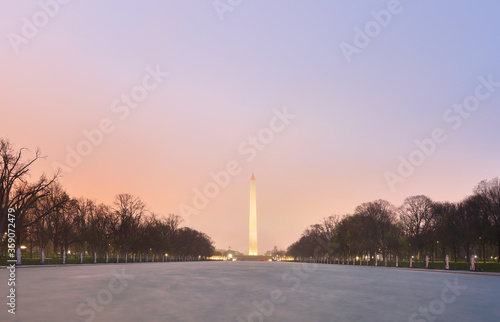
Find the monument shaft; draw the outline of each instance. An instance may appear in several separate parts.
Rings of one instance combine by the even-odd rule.
[[[250,195],[249,218],[249,255],[258,255],[257,244],[257,224],[256,201],[256,189],[255,178],[253,174],[250,181]]]

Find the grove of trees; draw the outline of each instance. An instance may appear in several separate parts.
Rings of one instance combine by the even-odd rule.
[[[212,255],[215,249],[211,240],[206,234],[187,227],[179,228],[181,217],[171,214],[165,217],[150,212],[140,198],[127,194],[118,194],[111,206],[83,198],[71,198],[58,182],[59,173],[48,179],[44,174],[34,182],[30,181],[30,167],[42,157],[38,149],[32,159],[25,160],[26,149],[15,150],[8,140],[0,138],[0,253],[5,254],[8,243],[8,208],[15,209],[15,236],[16,246],[26,245],[29,251],[52,253],[55,257],[68,251],[94,253],[101,255],[105,253],[136,254],[148,254],[162,256],[167,253],[171,256],[207,257]]]
[[[374,259],[377,255],[381,258],[393,258],[398,255],[400,259],[408,259],[412,257],[417,260],[423,255],[428,255],[433,260],[443,260],[447,253],[452,261],[469,261],[472,254],[484,262],[493,260],[500,261],[500,182],[498,178],[481,181],[473,190],[473,194],[458,202],[436,202],[422,195],[408,197],[398,208],[383,199],[362,204],[355,209],[354,213],[343,216],[334,215],[324,219],[322,223],[313,225],[306,229],[298,240],[288,247],[287,254],[299,258],[321,257],[351,259],[356,257]]]

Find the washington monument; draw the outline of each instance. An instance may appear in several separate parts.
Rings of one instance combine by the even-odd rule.
[[[257,224],[256,201],[256,187],[254,174],[252,174],[250,181],[250,194],[249,217],[249,255],[258,255],[257,240]]]

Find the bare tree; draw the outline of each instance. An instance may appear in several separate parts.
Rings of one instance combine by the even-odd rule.
[[[3,236],[7,229],[8,208],[14,208],[16,216],[16,234],[19,242],[23,230],[47,214],[48,213],[40,213],[38,217],[32,218],[30,222],[25,222],[25,218],[29,210],[38,199],[47,195],[47,188],[56,181],[58,174],[55,174],[53,178],[49,179],[43,174],[38,180],[33,183],[27,182],[27,177],[30,172],[30,167],[38,160],[42,158],[40,150],[37,149],[33,158],[24,162],[24,154],[28,149],[22,148],[16,152],[8,140],[1,138],[0,143],[0,236]]]
[[[30,237],[41,252],[45,252],[46,247],[50,240],[50,237],[48,232],[51,224],[46,216],[37,221],[34,225],[31,226],[29,231]]]
[[[114,205],[115,205],[114,211],[118,221],[113,232],[113,242],[114,246],[117,251],[123,251],[127,253],[134,249],[138,244],[145,234],[142,224],[146,218],[147,211],[144,203],[140,199],[129,194],[121,194],[116,196]]]
[[[188,227],[183,227],[177,231],[176,236],[176,242],[175,240],[177,254],[184,256],[191,256],[195,257],[200,256],[211,256],[214,252],[215,249],[211,240],[207,235],[203,233]]]
[[[433,229],[433,203],[431,199],[422,195],[414,196],[406,198],[403,204],[399,209],[400,219],[403,224],[405,234],[411,246],[410,248],[417,252],[417,258],[420,258],[420,253],[427,244],[431,233]]]
[[[101,253],[108,251],[113,232],[116,228],[117,221],[117,217],[112,214],[111,208],[103,204],[96,205],[93,201],[83,198],[79,200],[77,205],[80,215],[86,223],[84,231],[84,235],[82,239],[87,243],[90,251],[94,251]]]
[[[78,201],[75,199],[70,199],[63,209],[63,218],[62,222],[63,224],[61,232],[61,251],[65,250],[65,252],[69,250],[70,245],[78,246],[77,251],[84,251],[86,242],[85,237],[87,226],[86,219],[83,213],[79,212],[78,205]]]
[[[338,245],[333,243],[336,227],[340,221],[339,216],[335,215],[331,215],[330,217],[324,218],[320,224],[315,224],[308,227],[303,233],[299,240],[294,243],[287,249],[287,253],[293,256],[300,257],[332,256],[338,248]]]
[[[365,251],[369,251],[370,257],[374,255],[374,252],[381,251],[385,259],[385,257],[388,250],[398,251],[398,242],[399,232],[396,223],[396,209],[392,204],[385,200],[378,200],[367,203],[364,203],[356,208],[355,215],[361,216],[361,222],[362,226],[358,228],[362,231],[362,238],[366,240],[365,247]]]
[[[61,186],[57,183],[46,189],[46,193],[33,204],[28,210],[25,220],[27,224],[30,237],[34,239],[40,250],[44,250],[49,241],[56,241],[58,244],[61,228],[61,213],[63,209],[70,200],[67,194],[63,191]]]
[[[435,246],[441,247],[442,254],[445,255],[447,247],[452,252],[455,263],[458,259],[458,256],[461,244],[464,240],[464,213],[457,204],[448,202],[440,202],[438,203],[434,203],[434,227],[435,235],[433,239],[439,244]]]
[[[498,252],[498,261],[500,261],[500,181],[498,177],[489,181],[483,180],[474,188],[474,192],[479,198],[481,210],[486,214],[488,219],[492,226],[493,230],[493,234],[491,242],[496,244]],[[483,259],[485,262],[486,258],[484,248],[485,244],[489,238],[483,238]]]
[[[58,248],[60,248],[60,251],[67,250],[66,245],[74,228],[72,225],[70,214],[71,210],[71,200],[67,194],[59,184],[51,186],[47,191],[49,193],[40,200],[41,205],[39,209],[47,214],[45,216],[47,220],[46,232],[53,245],[54,257],[57,258]]]

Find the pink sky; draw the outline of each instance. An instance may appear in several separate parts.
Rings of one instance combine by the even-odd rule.
[[[62,6],[34,36],[14,47],[8,35],[23,35],[24,16],[30,21],[42,9],[36,0],[21,3],[9,1],[0,14],[0,34],[5,35],[0,45],[0,99],[2,103],[1,136],[9,138],[17,147],[41,148],[47,159],[39,163],[36,172],[52,173],[54,163],[66,165],[68,150],[88,147],[84,133],[104,125],[87,155],[63,174],[62,182],[69,194],[111,204],[115,195],[127,192],[141,197],[157,215],[181,214],[180,205],[193,206],[194,189],[202,190],[214,180],[209,174],[223,171],[231,161],[239,166],[230,180],[197,214],[185,217],[185,224],[208,234],[218,247],[248,251],[248,204],[250,175],[256,173],[259,252],[290,246],[306,227],[332,214],[349,214],[361,203],[383,198],[399,206],[407,195],[425,194],[435,200],[457,201],[466,196],[479,181],[499,176],[500,152],[498,148],[500,87],[483,85],[486,79],[500,80],[498,21],[493,8],[471,6],[403,2],[404,9],[348,63],[340,47],[342,43],[354,44],[356,30],[374,19],[370,11],[385,10],[387,2],[359,4],[321,3],[314,6],[297,1],[279,1],[268,5],[246,2],[225,14],[222,22],[210,1],[137,2],[123,1],[119,5],[97,1],[71,2]],[[387,171],[398,175],[399,155],[406,159],[419,149],[414,140],[428,140],[434,129],[441,128],[447,139],[436,146],[404,181],[395,185],[393,192],[385,177]],[[453,128],[459,113],[453,110],[455,104],[471,103],[479,85],[481,94],[489,94]],[[124,97],[138,98],[137,107],[127,108]],[[294,118],[273,120],[286,109]],[[261,134],[261,141],[254,148],[251,137]],[[453,122],[444,115],[456,117]]]

